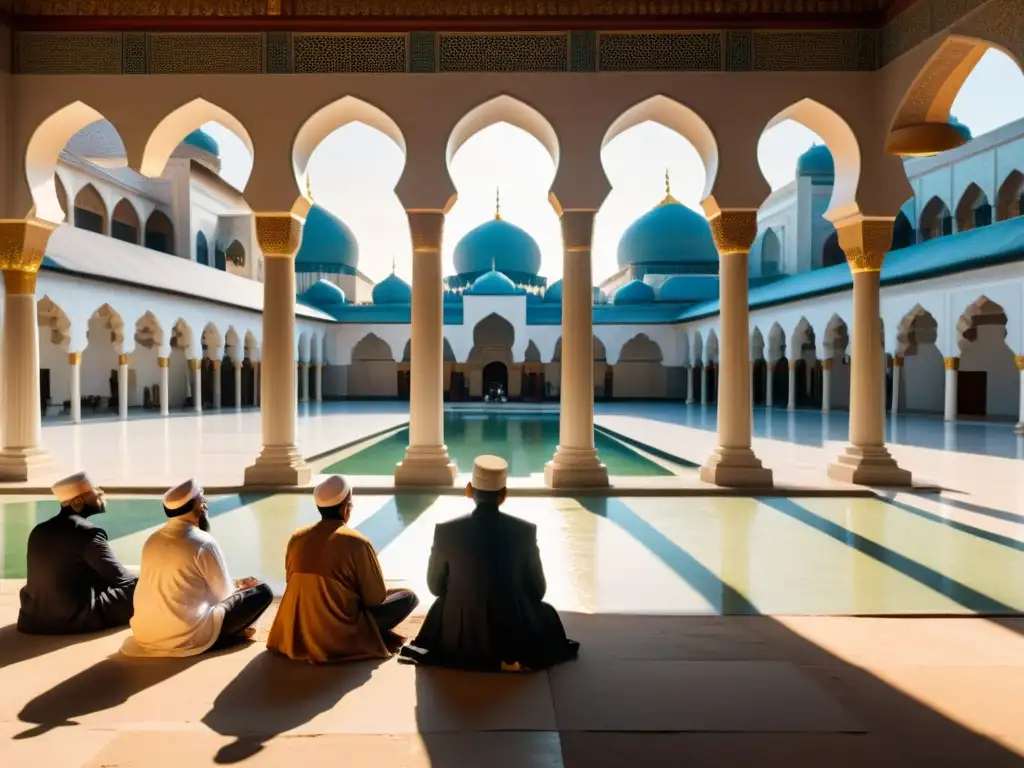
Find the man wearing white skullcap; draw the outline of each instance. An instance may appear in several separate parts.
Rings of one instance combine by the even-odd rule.
[[[407,646],[402,655],[408,660],[470,669],[519,671],[543,669],[576,656],[580,644],[568,639],[555,609],[542,601],[547,586],[537,544],[535,525],[498,511],[506,496],[508,463],[498,456],[477,456],[466,494],[477,504],[473,513],[436,526],[426,579],[430,590],[438,598],[431,607],[413,646]]]
[[[252,578],[232,582],[221,549],[209,532],[208,506],[202,488],[191,479],[168,491],[163,498],[164,513],[170,520],[147,539],[142,551],[140,581],[135,593],[132,635],[122,645],[122,653],[131,656],[185,657],[236,644],[252,637],[252,626],[271,604],[273,597],[270,587]]]
[[[78,472],[57,483],[51,488],[61,507],[58,514],[36,526],[29,536],[27,558],[27,581],[20,594],[20,608],[17,625],[20,632],[44,634],[65,634],[91,632],[127,624],[132,615],[132,601],[137,579],[127,572],[110,549],[106,532],[92,523],[90,518],[107,510],[103,492],[95,486],[86,472]]]
[[[293,659],[317,663],[389,657],[388,646],[400,641],[391,631],[415,609],[419,599],[408,589],[387,589],[373,544],[361,533],[348,526],[352,507],[352,490],[347,478],[334,474],[321,482],[313,493],[322,520],[295,532],[289,541],[286,553],[286,587],[267,642],[269,649]]]

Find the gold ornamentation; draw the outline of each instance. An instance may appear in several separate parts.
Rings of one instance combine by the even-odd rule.
[[[833,360],[829,358],[825,358],[827,359],[822,360],[822,369],[825,371],[830,371],[832,368]]]
[[[408,210],[407,217],[409,222],[412,244],[414,253],[432,253],[439,252],[442,247],[445,216],[443,210]]]
[[[894,219],[862,219],[838,228],[839,245],[843,250],[852,273],[869,272],[880,272],[886,252],[891,248]]]
[[[407,71],[407,40],[404,34],[365,34],[297,33],[292,37],[294,71],[301,74],[354,72],[363,73],[403,73]]]
[[[591,252],[595,214],[597,210],[581,209],[563,209],[560,221],[563,240],[563,246],[566,252]]]
[[[1024,371],[1024,355],[1017,355],[1015,359],[1016,366],[1018,371]]]
[[[671,193],[670,171],[666,168],[665,173],[665,196],[658,206],[662,206],[670,204],[678,204],[679,202]]]
[[[720,255],[741,254],[747,254],[757,235],[757,211],[753,209],[742,209],[738,210],[722,210],[708,221],[716,248]]]
[[[945,357],[944,360],[944,370],[958,370],[959,366],[959,357]]]
[[[220,371],[222,361],[220,360],[214,360],[213,359],[212,364],[213,369],[215,372]]]
[[[165,357],[158,357],[158,368],[169,368],[169,358]]]
[[[304,220],[291,213],[256,213],[255,218],[257,240],[265,257],[294,257],[301,243],[302,232]]]
[[[202,359],[189,359],[188,364],[189,370],[194,372],[201,370],[202,363]]]
[[[80,365],[82,358],[82,352],[72,352],[68,354],[68,361],[69,365],[73,366]]]
[[[264,35],[257,33],[231,33],[225,34],[203,33],[196,34],[174,33],[150,33],[149,37],[149,74],[261,74],[264,70]]]
[[[119,354],[118,360],[119,366],[124,366],[128,365],[129,361],[129,356],[126,354]]]
[[[46,245],[57,225],[37,219],[14,220],[0,220],[0,267],[4,272],[5,289],[8,294],[27,295],[35,294],[36,276],[45,254]]]
[[[599,68],[603,71],[720,71],[723,67],[723,34],[716,31],[686,31],[682,32],[614,32],[598,34]]]
[[[566,33],[443,33],[439,35],[438,69],[442,72],[518,72],[563,71],[567,69],[569,54],[569,39]]]
[[[898,355],[893,357],[893,368],[902,368],[904,363],[904,357]]]

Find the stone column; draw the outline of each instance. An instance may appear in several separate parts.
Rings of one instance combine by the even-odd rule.
[[[945,357],[944,362],[945,376],[944,421],[952,422],[957,420],[958,412],[958,381],[959,357]]]
[[[410,409],[409,443],[405,456],[395,469],[395,484],[403,485],[449,486],[454,483],[457,468],[450,458],[444,440],[443,405],[443,293],[441,252],[444,226],[444,214],[442,210],[408,211],[413,248],[413,269],[411,314]]]
[[[260,362],[256,360],[252,362],[253,368],[253,396],[254,406],[259,407],[261,406],[260,394],[261,372]]]
[[[5,290],[0,347],[0,387],[3,417],[0,421],[2,428],[2,448],[0,452],[0,481],[27,481],[49,476],[53,470],[52,459],[41,447],[41,408],[39,382],[38,318],[35,292],[38,269],[43,259],[46,245],[56,225],[41,220],[30,219],[0,221],[0,266],[3,270]]]
[[[128,370],[129,356],[126,354],[120,354],[118,360],[118,411],[119,419],[123,421],[128,419],[128,400],[129,368]]]
[[[295,357],[295,314],[296,304],[294,258],[301,242],[304,220],[291,213],[257,213],[255,217],[257,239],[264,256],[264,294],[262,360],[264,364],[262,387],[261,426],[262,449],[254,463],[245,469],[245,484],[262,485],[303,485],[311,481],[312,473],[296,447],[297,399]]]
[[[158,357],[158,363],[160,375],[160,412],[162,416],[169,416],[169,357]]]
[[[838,226],[839,243],[845,254],[853,276],[853,319],[851,345],[851,376],[849,426],[850,443],[839,457],[828,468],[828,476],[839,481],[870,485],[906,486],[911,484],[911,473],[899,467],[886,449],[884,437],[884,400],[879,382],[882,375],[882,342],[880,308],[880,273],[885,253],[891,246],[893,219],[866,219],[859,216],[852,221]]]
[[[188,359],[188,366],[191,378],[191,386],[193,402],[193,411],[197,414],[202,414],[202,358]]]
[[[242,410],[242,361],[233,361],[234,376],[233,381],[235,410],[238,411]]]
[[[322,402],[323,400],[322,390],[323,370],[323,362],[314,364],[314,379],[315,393],[314,398],[316,402]]]
[[[696,369],[696,366],[692,365],[687,367],[686,404],[694,404],[694,390],[693,381]]]
[[[707,376],[710,363],[706,363],[701,366],[700,389],[700,405],[708,405],[708,387]]]
[[[895,355],[893,358],[893,385],[891,403],[891,412],[894,416],[898,414],[899,410],[901,381],[903,364],[904,360],[903,356]]]
[[[213,380],[213,410],[220,410],[222,406],[222,391],[221,372],[222,360],[218,359],[212,360]]]
[[[309,364],[305,362],[298,362],[298,371],[300,375],[300,385],[301,391],[300,398],[300,402],[308,402],[310,398],[309,393],[310,388],[309,369]]]
[[[563,210],[560,221],[563,240],[562,355],[559,442],[552,460],[545,465],[545,482],[550,488],[607,486],[609,482],[607,467],[599,460],[594,438],[593,291],[591,251],[595,210]]]
[[[1016,366],[1019,373],[1019,408],[1018,421],[1015,426],[1015,433],[1024,435],[1024,355],[1017,355],[1015,358]]]
[[[70,368],[70,399],[71,403],[70,416],[72,423],[80,423],[82,419],[81,414],[81,368],[82,352],[71,352],[68,356],[68,360]]]
[[[773,407],[774,402],[774,377],[773,373],[775,368],[776,363],[768,362],[766,365],[766,407],[769,408]]]
[[[821,410],[828,413],[831,409],[831,400],[832,358],[826,358],[822,360],[822,403]]]
[[[787,410],[794,411],[796,407],[796,359],[790,359],[788,362],[788,397]]]
[[[750,358],[748,253],[757,233],[757,210],[720,210],[708,220],[720,260],[720,336],[718,369],[717,426],[717,445],[700,471],[700,480],[722,486],[763,487],[772,486],[772,472],[763,467],[751,448],[752,429],[750,376],[745,374]]]

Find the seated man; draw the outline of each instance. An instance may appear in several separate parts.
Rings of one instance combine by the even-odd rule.
[[[147,539],[142,551],[140,580],[135,595],[135,612],[130,624],[133,634],[122,645],[122,653],[132,656],[186,657],[229,646],[251,638],[254,632],[251,628],[273,601],[272,590],[252,577],[235,582],[231,581],[221,549],[208,531],[210,527],[203,490],[192,479],[166,492],[163,500],[165,513],[170,520]]]
[[[372,544],[363,534],[347,526],[352,507],[352,488],[343,476],[331,476],[316,487],[314,497],[323,520],[295,532],[288,543],[286,555],[286,589],[266,643],[269,649],[294,659],[311,662],[329,662],[389,657],[384,638],[416,608],[419,599],[408,589],[386,589],[378,558]]]
[[[536,539],[536,525],[498,511],[506,496],[507,461],[495,456],[480,456],[474,462],[472,480],[465,491],[477,505],[471,514],[436,526],[426,579],[432,593],[438,598],[429,610],[414,647],[402,653],[406,658],[430,663],[484,670],[538,670],[577,656],[579,644],[567,638],[556,610],[542,601],[546,584]]]
[[[96,526],[88,519],[106,510],[103,491],[94,486],[85,472],[69,476],[52,487],[52,491],[61,505],[57,515],[37,525],[29,535],[27,553],[27,582],[20,592],[20,609],[17,624],[18,631],[35,634],[66,634],[91,632],[127,625],[132,616],[132,601],[137,579],[125,570],[111,550],[104,530]]]

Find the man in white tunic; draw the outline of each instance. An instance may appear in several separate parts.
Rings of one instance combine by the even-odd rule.
[[[134,595],[134,614],[131,621],[132,636],[123,643],[122,653],[131,656],[185,657],[232,645],[253,637],[252,626],[270,605],[273,598],[270,587],[251,578],[233,582],[218,544],[210,534],[207,507],[202,488],[191,479],[164,494],[164,512],[171,519],[147,540],[142,550],[140,579]]]

